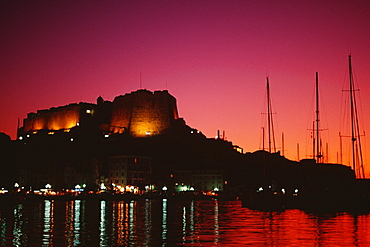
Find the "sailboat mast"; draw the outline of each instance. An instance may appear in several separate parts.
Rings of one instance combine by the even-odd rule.
[[[319,117],[319,99],[318,76],[318,72],[316,72],[316,154],[317,162],[320,163],[321,163],[320,141],[321,141],[320,138]]]
[[[282,132],[282,151],[281,149],[282,153],[282,156],[284,156],[284,132]]]
[[[342,153],[343,155],[342,151],[343,153],[342,149],[343,151],[342,146],[342,137],[341,132],[339,132],[340,144],[340,151],[339,155],[340,159],[339,163],[342,164],[343,164]]]
[[[266,151],[265,150],[265,130],[263,126],[262,128],[262,150]]]
[[[350,105],[351,125],[351,138],[352,156],[353,168],[356,173],[356,168],[355,147],[356,136],[355,135],[355,124],[354,109],[353,92],[354,94],[353,77],[352,72],[351,55],[349,55],[349,75],[350,91],[349,89],[350,95]]]
[[[268,149],[271,154],[271,125],[270,127],[271,119],[271,115],[270,102],[269,79],[267,76],[266,80],[267,78],[267,106],[268,110],[267,114],[268,120]]]
[[[315,153],[316,149],[315,146],[316,142],[315,133],[315,121],[313,121],[312,124],[312,140],[313,138],[312,147],[312,158],[315,159],[316,157],[316,151]]]
[[[267,81],[267,125],[268,131],[267,129],[268,137],[268,144],[269,152],[276,152],[275,137],[274,127],[274,123],[272,117],[271,96],[270,98],[270,86],[269,79],[270,78],[266,77]]]
[[[355,95],[355,91],[354,87],[352,67],[351,60],[351,55],[349,55],[349,70],[350,88],[349,93],[350,91],[351,123],[351,134],[352,158],[353,168],[357,177],[360,178],[365,178],[364,169],[363,165],[362,150],[360,138],[359,124],[358,122],[357,109]]]
[[[267,76],[267,106],[268,110],[267,114],[268,120],[268,150],[271,154],[272,150],[274,152],[276,152],[275,139],[273,122],[272,115],[272,111],[270,94],[269,79]]]

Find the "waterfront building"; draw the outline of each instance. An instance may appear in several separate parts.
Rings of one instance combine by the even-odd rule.
[[[134,188],[139,188],[142,190],[148,185],[150,184],[151,168],[151,157],[135,156],[127,156],[123,155],[121,156],[110,156],[108,159],[108,178],[109,184],[120,189],[122,191],[130,191]]]
[[[203,169],[201,170],[176,170],[173,175],[173,179],[175,188],[175,191],[188,191],[190,190],[207,192],[210,191],[223,191],[225,183],[224,176],[224,170]]]

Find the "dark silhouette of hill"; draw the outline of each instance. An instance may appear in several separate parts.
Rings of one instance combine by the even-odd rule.
[[[226,189],[232,190],[236,193],[252,193],[261,186],[267,187],[272,186],[277,190],[292,191],[298,187],[302,191],[327,191],[331,193],[347,193],[355,179],[353,172],[350,168],[336,164],[317,164],[312,160],[305,160],[301,162],[290,161],[278,153],[269,153],[265,151],[257,151],[253,153],[241,154],[234,149],[232,143],[224,140],[207,138],[200,132],[187,126],[183,121],[178,121],[175,125],[160,135],[138,138],[125,134],[113,134],[106,138],[99,128],[79,127],[72,128],[70,132],[56,131],[52,135],[47,131],[41,131],[22,140],[11,141],[4,135],[0,136],[1,154],[1,169],[7,173],[2,173],[3,186],[11,186],[18,180],[19,172],[24,169],[35,176],[41,173],[52,164],[61,167],[65,165],[71,165],[77,169],[87,169],[80,164],[98,163],[100,175],[107,176],[107,159],[111,156],[125,155],[144,156],[151,157],[152,163],[152,183],[168,183],[171,174],[178,170],[223,170],[224,178],[228,185]]]

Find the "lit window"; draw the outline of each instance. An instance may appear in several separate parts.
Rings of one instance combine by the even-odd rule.
[[[109,138],[109,135],[107,134],[104,135],[105,138]]]
[[[148,136],[152,133],[149,131],[147,131],[146,134]]]
[[[87,114],[91,114],[91,110],[89,109],[87,109],[86,112]]]

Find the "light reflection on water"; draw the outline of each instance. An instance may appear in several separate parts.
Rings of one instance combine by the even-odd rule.
[[[0,207],[0,246],[172,246],[176,245],[193,246],[238,246],[242,245],[263,246],[370,246],[370,214],[355,215],[347,213],[342,213],[319,215],[308,213],[298,210],[288,210],[284,212],[263,212],[242,208],[239,202],[207,201],[178,201],[164,199],[159,200],[128,201],[82,200],[65,201],[57,200],[46,200],[39,202],[28,202],[24,204],[18,204],[11,208]]]

